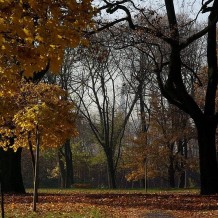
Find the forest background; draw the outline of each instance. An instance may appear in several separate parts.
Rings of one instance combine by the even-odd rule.
[[[217,1],[204,1],[199,9],[200,12],[209,13],[209,25],[198,21],[198,14],[194,17],[185,13],[175,14],[172,1],[161,3],[157,2],[156,9],[130,1],[111,2],[105,1],[98,8],[112,14],[119,10],[123,11],[126,17],[112,17],[112,21],[98,15],[93,22],[92,17],[97,11],[91,7],[90,1],[85,1],[80,4],[70,5],[68,1],[48,7],[46,13],[37,9],[39,1],[20,4],[8,1],[2,6],[2,40],[1,71],[4,72],[1,77],[2,86],[1,95],[2,104],[1,111],[2,116],[1,127],[1,172],[9,182],[3,181],[9,192],[13,184],[13,176],[19,174],[18,184],[22,185],[19,165],[22,152],[22,171],[26,187],[31,187],[34,169],[31,169],[35,162],[33,151],[38,144],[42,150],[40,154],[40,186],[117,188],[142,187],[199,187],[201,181],[203,195],[217,192],[217,185],[213,185],[213,189],[208,188],[216,179],[217,166],[209,167],[207,158],[216,162],[216,149],[214,142],[204,138],[215,139],[209,132],[216,133],[217,119],[216,77],[217,71],[216,43]],[[184,12],[193,9],[194,5],[189,5],[183,1]],[[17,18],[22,10],[23,15],[18,23]],[[211,149],[204,149],[207,143],[211,144]],[[78,13],[72,17],[71,11]],[[17,31],[11,32],[12,26]],[[19,186],[17,191],[24,191]],[[166,5],[166,12],[162,7]],[[63,20],[59,21],[60,14]],[[208,177],[212,180],[203,180]],[[18,31],[17,26],[22,28]]]

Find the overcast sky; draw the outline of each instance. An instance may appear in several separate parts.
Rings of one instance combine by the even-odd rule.
[[[175,8],[177,13],[180,14],[188,14],[191,18],[195,18],[201,7],[201,0],[174,0],[175,4]],[[143,6],[149,8],[155,9],[156,10],[160,13],[164,13],[165,9],[164,2],[164,0],[133,0],[135,4],[136,5]],[[105,18],[112,18],[112,19],[120,17],[123,15],[122,11],[118,11],[117,13],[112,15],[104,13],[103,14]],[[202,14],[200,13],[198,17],[198,21],[206,21],[207,19],[208,14]],[[94,4],[97,5],[102,5],[104,1],[100,0],[94,0]]]

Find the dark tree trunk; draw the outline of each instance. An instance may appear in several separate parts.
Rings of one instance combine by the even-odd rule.
[[[205,195],[212,194],[217,194],[218,192],[218,169],[217,165],[216,148],[215,138],[216,132],[216,120],[215,122],[214,119],[209,122],[204,122],[204,124],[202,125],[197,126],[198,136],[199,151],[200,161],[201,193],[201,194]]]
[[[146,133],[147,132],[147,128],[145,116],[145,107],[144,109],[145,105],[144,102],[142,84],[139,86],[139,94],[140,110],[141,126],[141,131],[142,133]],[[146,173],[143,179],[141,179],[140,184],[141,184],[141,188],[145,188],[147,191],[147,187],[144,187],[148,184],[146,183],[147,177],[147,176]],[[145,147],[146,149],[147,143],[147,139],[144,145]],[[146,164],[143,165],[146,166]],[[146,171],[146,169],[143,170]],[[142,83],[142,81],[140,82]]]
[[[185,182],[186,178],[186,174],[184,170],[180,172],[179,184],[179,188],[185,188],[186,184]]]
[[[175,188],[175,176],[174,161],[174,157],[173,159],[172,154],[169,159],[170,163],[169,162],[168,173],[168,178],[169,184],[171,188]]]
[[[70,188],[74,181],[73,171],[72,154],[71,148],[70,145],[70,140],[67,140],[64,146],[65,152],[66,169],[66,179],[65,188]]]
[[[145,186],[146,184],[145,179],[146,178],[140,180],[140,188],[147,188]]]
[[[213,8],[208,18],[208,25],[212,24],[212,28],[210,28],[208,32],[207,45],[207,51],[208,73],[208,83],[206,92],[205,103],[204,114],[203,118],[199,124],[196,119],[196,125],[198,133],[199,154],[200,158],[201,185],[201,193],[206,195],[211,194],[218,194],[218,171],[216,153],[216,134],[217,122],[216,107],[216,103],[217,83],[218,79],[217,56],[217,38],[216,31],[217,33],[216,24],[212,21],[216,20],[218,7],[218,1],[214,1]]]
[[[186,188],[186,174],[185,161],[187,158],[187,141],[185,138],[184,141],[180,141],[178,142],[179,146],[179,152],[182,156],[183,158],[181,159],[180,166],[180,171],[179,184],[179,188]]]
[[[61,188],[65,188],[66,179],[65,174],[65,170],[64,163],[62,158],[62,154],[60,150],[58,152],[58,160],[60,172],[60,186]]]
[[[114,165],[112,156],[108,153],[107,152],[107,157],[108,171],[109,187],[110,188],[115,189],[117,188],[116,181],[116,172],[114,168]]]
[[[140,106],[140,110],[141,128],[141,132],[143,133],[147,133],[148,130],[148,126],[146,121],[145,106],[146,106],[144,100],[144,92],[143,88],[144,82],[144,78],[142,77],[141,76],[138,80],[140,84],[138,90],[139,100]],[[146,162],[147,157],[145,156],[144,170],[145,174],[144,178],[141,179],[140,184],[141,188],[145,188],[146,192],[148,187],[147,179],[148,181],[146,170],[147,172],[147,160]],[[142,72],[144,73],[143,66],[143,59],[141,59],[141,66],[140,67]],[[146,139],[144,145],[146,150],[147,142],[147,135],[145,135]],[[142,54],[142,56],[141,58],[144,56]],[[149,112],[148,110],[147,108],[147,112]]]
[[[11,149],[6,150],[8,151],[4,151],[1,147],[0,150],[0,169],[2,176],[2,188],[4,192],[9,193],[25,193],[25,188],[24,188],[22,176],[21,171],[21,156],[22,148],[17,148],[19,149],[15,152]]]
[[[60,171],[61,181],[61,187],[64,188],[70,188],[74,181],[73,172],[72,154],[71,148],[70,145],[70,140],[67,140],[63,147],[59,149],[58,154],[59,167]],[[64,152],[63,150],[64,148]]]

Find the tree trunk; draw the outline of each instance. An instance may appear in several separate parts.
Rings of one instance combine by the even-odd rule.
[[[65,170],[64,163],[62,159],[62,153],[59,149],[58,154],[58,160],[60,172],[60,186],[61,188],[65,188],[66,179],[65,176]]]
[[[143,92],[142,87],[143,87],[142,84],[139,87],[139,94],[140,110],[141,126],[141,131],[142,133],[146,133],[147,132],[147,128],[145,114],[145,108]],[[140,184],[141,188],[145,188],[146,191],[147,189],[147,185],[146,181],[147,179],[147,175],[145,172],[145,175],[143,179],[141,179]],[[146,141],[144,145],[146,149],[147,144],[147,140]],[[146,168],[146,162],[144,165],[145,167]],[[146,140],[147,138],[147,137],[146,135]],[[146,173],[146,169],[145,170]],[[146,160],[146,157],[145,158]]]
[[[144,179],[140,179],[139,183],[140,181],[140,188],[142,188],[146,189],[145,184],[146,186],[145,177]]]
[[[4,192],[9,193],[25,193],[25,189],[23,183],[22,175],[21,170],[21,158],[22,148],[17,148],[19,149],[15,152],[11,149],[6,150],[8,151],[4,151],[1,147],[0,150],[0,170],[2,177],[2,188]]]
[[[209,122],[204,122],[203,126],[202,124],[197,126],[198,136],[199,151],[200,161],[200,167],[201,187],[201,194],[205,195],[216,194],[218,193],[218,169],[217,165],[216,148],[215,138],[216,132],[216,123],[215,119]]]
[[[179,188],[186,188],[186,172],[185,161],[187,158],[187,141],[185,138],[182,142],[181,139],[178,143],[179,147],[179,152],[182,156],[183,158],[181,159],[180,166],[180,171],[179,184]]]
[[[187,188],[185,187],[186,185],[186,181],[185,183],[186,179],[186,174],[184,170],[183,169],[180,173],[179,182],[179,188]]]
[[[144,144],[145,148],[145,150],[148,143],[147,136],[148,126],[146,121],[145,110],[144,91],[143,93],[144,78],[142,77],[140,77],[139,82],[140,84],[138,90],[139,100],[140,106],[140,110],[141,128],[141,132],[145,134],[146,139]],[[140,184],[141,188],[143,188],[147,191],[147,159],[147,154],[145,157],[144,169],[145,167],[145,175],[143,179],[141,179]],[[143,65],[143,59],[141,59],[143,56],[143,54],[141,54],[140,58],[141,62],[140,70],[143,72],[144,72]]]
[[[175,188],[175,176],[174,161],[174,157],[173,159],[172,154],[169,159],[170,159],[170,161],[168,169],[168,178],[169,184],[171,188]]]
[[[113,159],[111,155],[108,153],[107,154],[108,173],[109,181],[110,188],[115,189],[117,188],[116,183],[116,173],[114,167]]]
[[[73,171],[72,154],[71,148],[70,145],[70,140],[67,140],[64,146],[65,152],[66,169],[66,179],[65,188],[70,188],[74,181]]]

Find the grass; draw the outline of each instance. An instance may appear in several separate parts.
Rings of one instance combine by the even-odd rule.
[[[41,188],[43,189],[39,189],[39,193],[48,194],[52,193],[53,194],[74,194],[78,193],[89,194],[132,194],[155,194],[174,193],[190,193],[197,194],[199,193],[199,189],[193,188],[188,188],[184,189],[178,188],[169,188],[159,189],[157,188],[149,189],[146,191],[143,189],[106,189],[108,188],[102,189],[97,189],[93,188],[85,189],[74,188],[64,189],[55,188],[51,189]],[[33,189],[26,189],[26,192],[29,193],[33,193]]]

